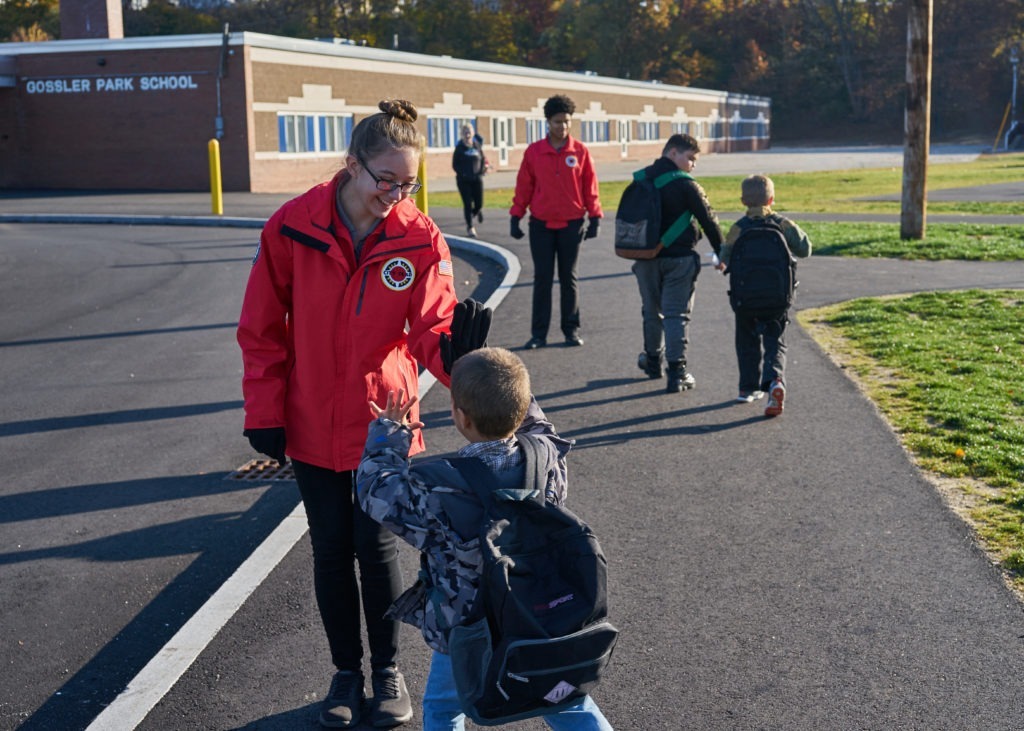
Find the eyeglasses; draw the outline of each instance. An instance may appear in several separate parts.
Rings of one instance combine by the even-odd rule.
[[[422,183],[418,182],[410,183],[402,183],[384,180],[375,175],[361,158],[356,158],[363,168],[375,182],[378,190],[389,193],[399,189],[402,194],[409,195],[417,193],[422,188]]]

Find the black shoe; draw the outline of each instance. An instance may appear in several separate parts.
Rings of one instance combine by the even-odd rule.
[[[567,346],[581,346],[584,344],[584,340],[576,333],[571,334],[565,336],[565,342]]]
[[[662,360],[661,353],[651,354],[642,351],[638,356],[637,365],[650,379],[659,379],[664,375],[662,367]]]
[[[544,338],[537,337],[533,337],[524,345],[524,349],[530,350],[535,349],[546,347],[547,344]]]
[[[685,368],[685,363],[681,362],[670,363],[667,369],[667,374],[666,393],[677,393],[695,388],[695,380],[692,374],[688,373]]]
[[[477,210],[476,215],[478,222],[482,223],[484,219],[483,218],[482,210]]]
[[[388,728],[402,724],[412,719],[413,713],[411,702],[402,674],[394,668],[389,668],[372,672],[371,681],[373,692],[373,709],[371,715],[371,723],[376,728]]]
[[[349,671],[339,671],[334,675],[329,692],[322,705],[319,721],[322,726],[330,728],[348,728],[359,724],[364,696],[364,679],[361,672]]]

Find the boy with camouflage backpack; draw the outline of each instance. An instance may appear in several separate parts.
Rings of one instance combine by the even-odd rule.
[[[549,727],[561,731],[611,731],[611,726],[588,694],[610,656],[617,631],[606,622],[604,558],[595,540],[565,544],[567,558],[586,583],[571,575],[569,590],[563,586],[565,562],[541,549],[547,539],[531,536],[529,552],[546,554],[552,560],[538,567],[526,556],[508,585],[511,591],[496,617],[491,599],[498,587],[491,558],[503,531],[520,523],[531,513],[579,521],[561,506],[568,490],[565,458],[573,443],[558,436],[531,395],[527,368],[515,354],[502,348],[481,348],[457,359],[451,371],[452,417],[457,430],[470,442],[454,457],[409,463],[408,454],[411,432],[424,424],[406,419],[415,398],[406,403],[403,392],[389,394],[386,406],[370,405],[375,414],[355,483],[359,504],[368,515],[421,551],[420,580],[392,605],[389,615],[418,627],[434,652],[423,698],[423,731],[463,731],[466,714],[480,725],[493,725],[517,718],[542,716]],[[510,646],[490,645],[491,633],[504,631],[520,605],[529,611],[531,623],[552,631],[556,649],[542,638],[521,643],[529,658]],[[533,694],[537,673],[492,675],[493,657],[536,663],[530,670],[549,668],[559,672]],[[554,601],[516,594],[529,576],[537,576]],[[561,642],[572,651],[574,665],[548,664],[560,654]],[[510,518],[499,525],[487,521],[496,510]],[[583,631],[561,626],[571,621],[582,623]],[[577,522],[585,539],[594,539],[584,524]],[[592,658],[598,661],[584,670],[580,661]],[[546,651],[538,656],[530,647]]]

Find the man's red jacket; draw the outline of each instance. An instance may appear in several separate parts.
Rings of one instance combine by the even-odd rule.
[[[449,330],[456,299],[450,251],[437,226],[408,199],[400,201],[365,242],[357,263],[350,234],[335,212],[336,189],[346,176],[344,172],[284,205],[265,225],[248,282],[236,337],[243,352],[245,428],[285,427],[289,457],[336,471],[356,469],[362,454],[369,422],[374,418],[367,401],[372,400],[383,407],[389,390],[404,389],[407,396],[418,395],[418,360],[446,385],[449,381],[440,361],[439,336]],[[414,434],[413,452],[424,449],[420,431]],[[408,418],[418,420],[418,403]]]
[[[603,214],[600,203],[597,177],[589,151],[584,144],[570,136],[561,149],[555,149],[546,137],[528,145],[518,172],[510,216],[522,218],[529,208],[531,217],[543,221],[549,229],[564,229],[569,221],[581,219],[586,215],[592,218],[601,218]]]

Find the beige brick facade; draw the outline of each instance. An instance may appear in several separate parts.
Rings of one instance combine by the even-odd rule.
[[[451,139],[438,132],[461,119],[475,120],[493,164],[515,170],[530,139],[528,129],[543,130],[542,102],[554,93],[568,94],[577,104],[572,133],[586,141],[595,159],[647,159],[658,154],[665,139],[677,129],[694,134],[708,151],[755,150],[769,146],[770,100],[759,97],[485,63],[247,33],[231,35],[225,77],[218,79],[223,39],[217,35],[7,44],[6,68],[14,67],[13,84],[0,85],[0,188],[205,190],[209,187],[208,142],[215,135],[218,100],[224,125],[220,143],[224,189],[263,192],[298,192],[331,175],[342,163],[343,145],[325,149],[326,124],[349,129],[385,98],[408,98],[420,109],[420,129],[434,141]],[[451,145],[446,143],[427,148],[427,166],[450,167]]]

